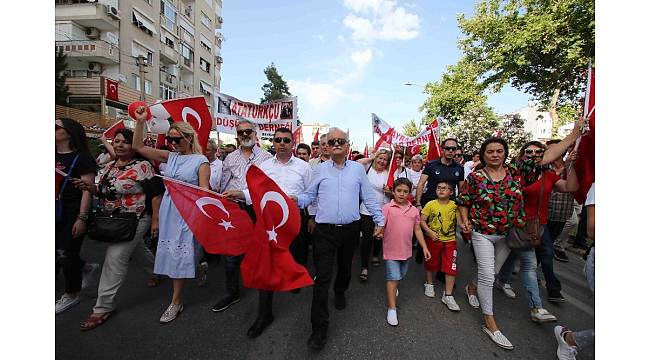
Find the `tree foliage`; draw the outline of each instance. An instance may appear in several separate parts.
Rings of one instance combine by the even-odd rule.
[[[484,78],[482,83],[495,91],[499,91],[503,85],[510,83],[513,87],[524,91],[547,105],[555,126],[558,121],[557,106],[568,102],[574,102],[584,90],[584,71],[595,56],[595,0],[482,0],[476,5],[474,15],[468,19],[462,13],[458,17],[459,26],[464,36],[458,41],[468,61],[477,66]]]
[[[415,121],[415,120],[412,119],[405,123],[403,127],[403,131],[404,135],[412,137],[417,135],[418,134],[422,131],[422,126]]]
[[[263,85],[261,89],[263,90],[264,96],[261,100],[261,103],[266,103],[271,101],[278,100],[291,96],[291,93],[289,92],[289,88],[286,82],[279,73],[273,62],[271,65],[265,68],[264,73],[266,76],[268,82]]]
[[[67,55],[63,53],[62,49],[59,49],[55,54],[55,104],[60,105],[67,105],[68,103],[69,91],[68,87],[65,83],[67,76],[65,72],[67,69]]]
[[[429,95],[426,101],[420,108],[421,111],[425,111],[427,119],[438,116],[442,116],[453,125],[465,114],[471,110],[480,109],[487,110],[487,96],[484,94],[485,86],[478,80],[481,73],[480,68],[463,58],[457,64],[448,66],[446,71],[439,81],[428,83],[425,88],[425,93]]]

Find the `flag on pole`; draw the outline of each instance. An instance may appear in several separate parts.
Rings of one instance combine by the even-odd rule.
[[[317,128],[316,133],[315,132],[313,142],[319,141],[319,132],[320,128]]]
[[[171,178],[161,176],[168,192],[179,213],[185,221],[197,240],[208,253],[231,255],[239,255],[246,252],[251,243],[253,223],[247,212],[236,203],[227,199],[216,193],[191,184],[182,182]]]
[[[106,130],[103,134],[106,139],[112,139],[115,137],[115,133],[121,128],[125,128],[123,120],[120,120]]]
[[[389,128],[385,133],[381,134],[374,147],[374,152],[377,152],[378,149],[383,146],[384,147],[390,147],[392,143],[392,135],[394,131],[394,128]]]
[[[440,128],[439,123],[436,117],[428,127],[430,131],[428,151],[427,154],[427,161],[435,160],[439,159],[442,155],[442,150],[439,141],[439,136]]]
[[[249,169],[246,175],[247,182],[256,217],[256,221],[253,232],[253,241],[240,265],[244,286],[269,291],[286,291],[307,286],[314,284],[312,278],[304,267],[295,262],[289,250],[290,245],[300,232],[301,222],[300,212],[295,202],[288,197],[273,180],[253,164]]]
[[[590,65],[589,69],[584,103],[583,116],[587,121],[583,133],[576,142],[575,148],[578,153],[578,157],[576,161],[573,165],[573,171],[577,171],[579,182],[579,189],[574,193],[574,197],[579,204],[583,204],[591,185],[595,180],[595,69]]]
[[[393,157],[392,155],[390,166],[388,170],[388,177],[386,185],[390,189],[394,188],[393,187],[394,181],[400,164],[397,161],[397,156],[396,158],[395,154],[397,151],[397,147],[395,147],[393,153]]]

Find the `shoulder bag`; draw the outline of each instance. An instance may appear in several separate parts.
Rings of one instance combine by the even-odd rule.
[[[540,230],[540,217],[541,205],[543,201],[544,181],[544,176],[542,175],[540,186],[538,205],[536,216],[532,219],[528,220],[525,228],[521,228],[513,226],[509,229],[506,235],[506,243],[509,248],[517,250],[528,249],[536,247],[540,245],[542,233]],[[500,197],[504,208],[507,213],[505,197],[497,187],[491,178],[483,168],[481,171],[485,175],[495,188],[495,191],[498,191]]]
[[[96,207],[89,213],[88,222],[88,237],[94,240],[102,242],[113,243],[125,242],[133,240],[138,226],[139,218],[136,213],[130,212],[121,212],[120,208],[116,209],[110,214],[107,215],[102,211]],[[111,167],[100,180],[100,184],[107,177],[115,163]]]

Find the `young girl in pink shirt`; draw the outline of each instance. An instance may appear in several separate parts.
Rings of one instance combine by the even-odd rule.
[[[399,282],[406,274],[408,267],[408,261],[412,254],[412,237],[414,232],[420,245],[423,249],[425,259],[428,260],[431,256],[424,239],[420,224],[420,215],[418,209],[410,204],[407,199],[412,189],[412,184],[407,178],[399,178],[394,182],[393,191],[394,199],[383,207],[382,211],[386,222],[383,238],[383,253],[386,269],[386,292],[388,308],[387,321],[392,326],[398,326],[396,307],[396,300]]]

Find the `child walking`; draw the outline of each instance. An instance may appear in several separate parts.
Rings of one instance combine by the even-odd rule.
[[[428,202],[422,210],[421,225],[426,237],[426,244],[431,253],[431,259],[425,262],[426,275],[425,290],[425,295],[429,297],[435,297],[433,282],[433,273],[442,271],[445,275],[445,288],[440,300],[452,311],[461,311],[453,296],[453,289],[457,272],[456,258],[457,254],[456,237],[456,225],[460,220],[460,214],[454,201],[449,199],[454,190],[450,183],[443,181],[438,183],[436,189],[437,199]]]
[[[387,316],[387,322],[393,326],[398,326],[396,307],[396,301],[399,281],[405,276],[408,266],[408,261],[412,254],[412,237],[414,233],[424,252],[424,257],[428,260],[431,256],[425,242],[420,223],[420,216],[416,207],[412,206],[407,199],[412,189],[412,184],[407,178],[399,178],[394,182],[393,189],[394,199],[381,209],[386,220],[383,242],[383,253],[386,269],[386,292],[388,309]]]

